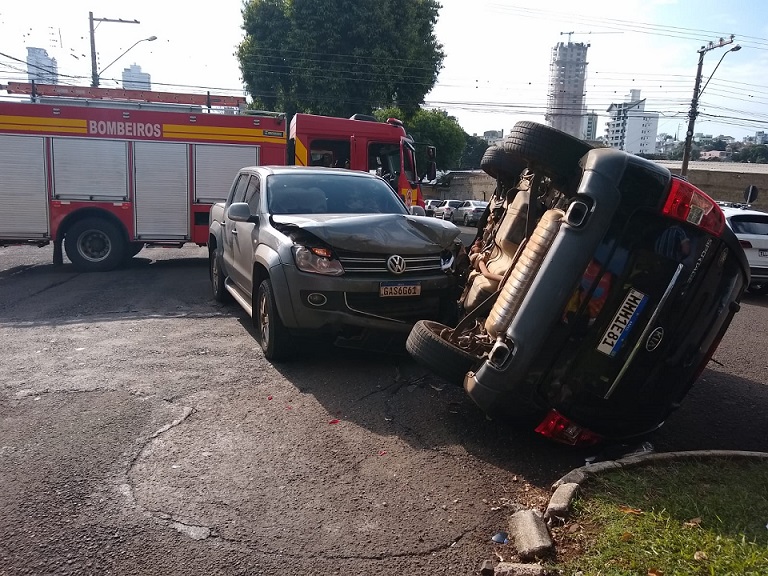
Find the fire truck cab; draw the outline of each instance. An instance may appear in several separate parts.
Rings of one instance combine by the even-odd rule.
[[[384,178],[402,197],[407,206],[417,205],[424,207],[415,160],[415,150],[413,140],[407,135],[402,122],[393,118],[381,123],[371,116],[356,114],[349,119],[303,114],[299,113],[294,116],[290,123],[288,147],[288,163],[303,166],[320,166],[344,168],[374,173]]]

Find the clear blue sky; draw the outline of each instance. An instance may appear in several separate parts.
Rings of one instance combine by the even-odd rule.
[[[447,55],[436,88],[425,98],[428,105],[447,109],[470,134],[498,128],[508,131],[518,119],[543,121],[551,48],[572,33],[571,40],[588,43],[587,107],[603,115],[611,103],[622,101],[630,89],[638,89],[647,100],[646,109],[660,113],[659,132],[684,135],[698,58],[697,49],[708,42],[734,34],[742,50],[727,55],[701,97],[701,112],[695,131],[743,137],[768,128],[768,80],[763,80],[768,66],[768,3],[763,0],[621,0],[541,0],[444,0],[436,31]],[[34,3],[5,3],[0,9],[0,52],[25,60],[27,45],[45,48],[58,60],[63,82],[87,85],[90,79],[88,11],[92,9],[97,17],[139,20],[140,24],[101,23],[95,34],[101,69],[139,39],[156,34],[159,40],[140,44],[105,73],[103,85],[110,85],[110,78],[119,78],[122,68],[137,62],[151,77],[156,90],[183,91],[213,90],[228,94],[242,93],[239,69],[233,53],[242,36],[241,0],[220,0],[214,6],[144,0],[123,1],[39,0]],[[24,65],[0,55],[0,83],[25,79]],[[703,76],[705,81],[727,48],[718,48],[705,54]]]

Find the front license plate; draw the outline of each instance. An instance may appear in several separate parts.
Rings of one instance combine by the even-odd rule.
[[[380,284],[380,297],[400,297],[419,296],[421,293],[421,287],[419,282],[384,282]]]
[[[762,249],[760,249],[759,252],[759,256],[762,257],[768,257],[768,250]]]

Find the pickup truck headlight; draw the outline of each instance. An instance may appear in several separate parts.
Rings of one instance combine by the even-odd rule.
[[[293,246],[294,258],[298,269],[304,272],[326,275],[337,276],[344,274],[344,270],[340,262],[333,258],[330,250],[323,248],[310,248],[303,246]]]

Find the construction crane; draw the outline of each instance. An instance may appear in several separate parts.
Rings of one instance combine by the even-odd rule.
[[[620,31],[616,31],[610,32],[612,31],[598,32],[579,32],[571,31],[569,32],[560,32],[560,35],[568,35],[568,42],[571,43],[571,36],[574,34],[582,35],[583,34],[589,35],[596,34],[624,34]]]

